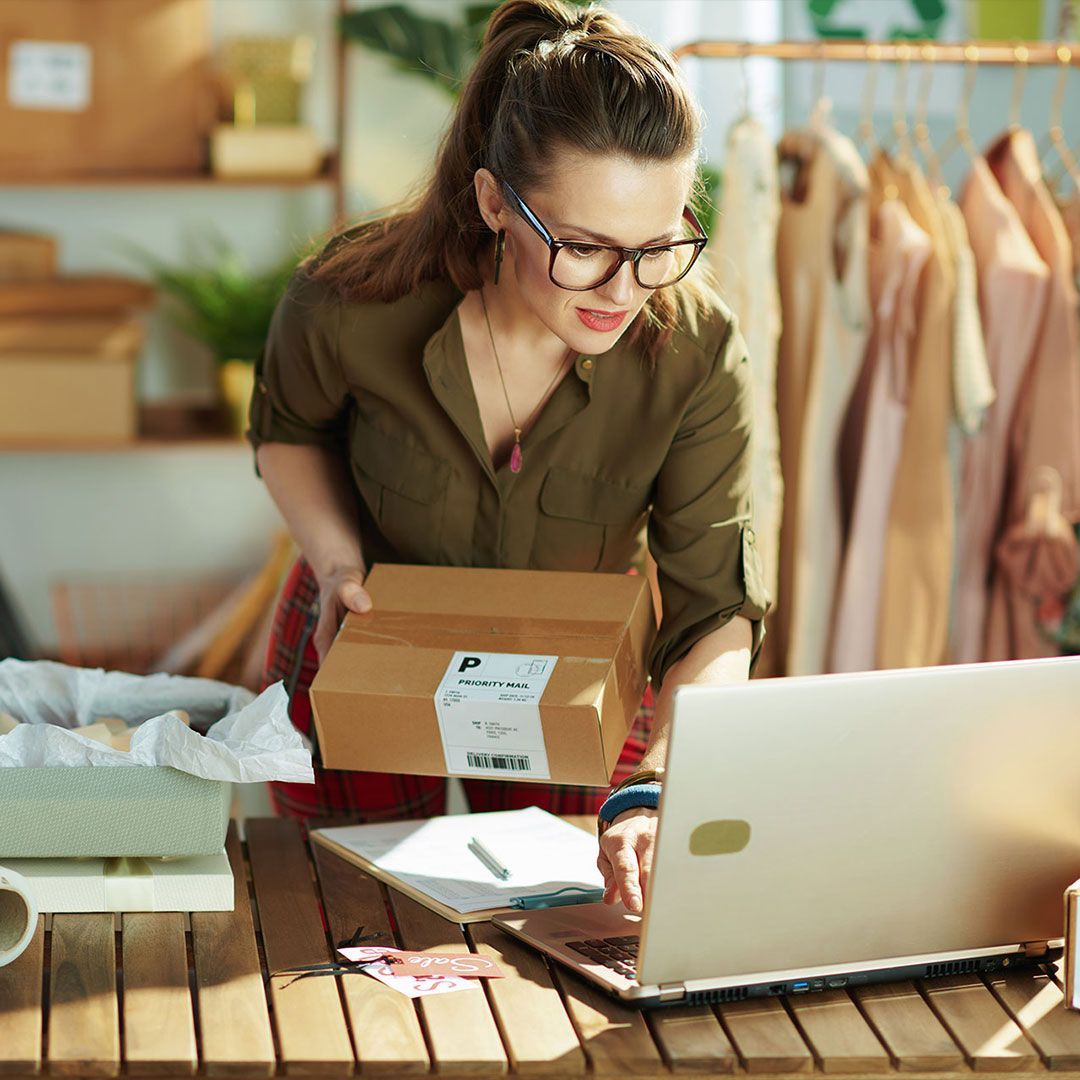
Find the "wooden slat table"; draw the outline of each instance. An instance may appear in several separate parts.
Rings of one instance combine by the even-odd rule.
[[[940,1078],[1004,1071],[1016,1076],[1080,1076],[1080,1015],[1064,1010],[1059,972],[954,978],[710,1007],[682,1007],[642,1013],[628,1009],[489,926],[451,924],[320,847],[310,847],[298,823],[277,818],[248,821],[246,844],[231,830],[228,847],[236,879],[236,909],[228,913],[57,916],[42,920],[30,948],[15,964],[0,970],[0,1077],[59,1076],[404,1076],[431,1073],[465,1077],[660,1077],[674,1073],[776,1077],[822,1073],[877,1077],[890,1073]],[[411,949],[475,950],[493,956],[508,976],[477,991],[414,1002],[359,974],[296,980],[269,971],[331,960],[334,945],[361,926]]]

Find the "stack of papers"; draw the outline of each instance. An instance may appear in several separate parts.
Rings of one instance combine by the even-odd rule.
[[[599,901],[604,882],[596,866],[598,850],[596,838],[539,808],[447,816],[426,820],[325,828],[312,833],[314,839],[449,918],[512,909],[516,899],[545,896],[563,889],[580,890],[580,902]],[[501,880],[469,847],[475,837],[510,873]]]

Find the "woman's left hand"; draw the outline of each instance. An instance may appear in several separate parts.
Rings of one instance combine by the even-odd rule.
[[[632,913],[642,912],[645,893],[651,871],[658,819],[656,810],[644,808],[633,808],[617,816],[600,837],[600,853],[596,862],[605,882],[604,902],[610,904],[621,898],[626,908]]]

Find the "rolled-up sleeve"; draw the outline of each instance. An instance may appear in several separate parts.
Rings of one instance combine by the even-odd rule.
[[[276,307],[264,346],[255,364],[255,386],[250,409],[248,439],[255,451],[264,442],[281,442],[297,444],[338,445],[344,441],[349,392],[338,354],[338,331],[340,320],[340,303],[324,288],[298,269]]]
[[[648,546],[657,565],[663,617],[648,663],[654,686],[658,690],[669,667],[685,655],[696,642],[740,614],[753,623],[752,667],[756,662],[764,635],[764,615],[769,604],[752,527],[751,470],[752,387],[750,366],[742,338],[733,322],[727,329],[708,374],[687,409],[658,476],[648,528]]]

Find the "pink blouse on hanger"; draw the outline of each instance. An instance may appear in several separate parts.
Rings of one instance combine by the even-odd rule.
[[[875,660],[880,593],[893,478],[899,460],[907,411],[911,356],[919,281],[931,249],[930,240],[898,198],[887,198],[873,214],[869,262],[873,324],[858,385],[846,420],[841,452],[841,474],[848,477],[850,518],[835,604],[829,662],[830,671],[873,670]],[[872,193],[877,202],[891,181],[887,166],[879,158],[870,165]]]
[[[1059,604],[1074,582],[1077,562],[1077,542],[1070,528],[1054,530],[1053,535],[1024,537],[1033,498],[1048,482],[1060,495],[1060,509],[1067,525],[1080,521],[1080,330],[1072,248],[1062,217],[1042,178],[1038,151],[1031,133],[1016,129],[1000,139],[986,158],[1003,191],[1015,208],[1050,273],[1049,292],[1031,369],[1021,386],[1009,436],[1010,464],[1003,533],[995,552],[985,653],[986,660],[1056,655],[1060,648],[1039,629],[1039,607]],[[1040,557],[1039,546],[1057,549],[1053,558]]]
[[[950,659],[959,664],[982,659],[988,601],[992,550],[1001,518],[1010,428],[1019,390],[1030,368],[1048,294],[1049,271],[1033,245],[1013,205],[1007,199],[984,158],[976,158],[960,199],[978,272],[980,308],[992,380],[997,393],[980,431],[965,442],[960,465],[957,537],[957,579],[950,637]]]

